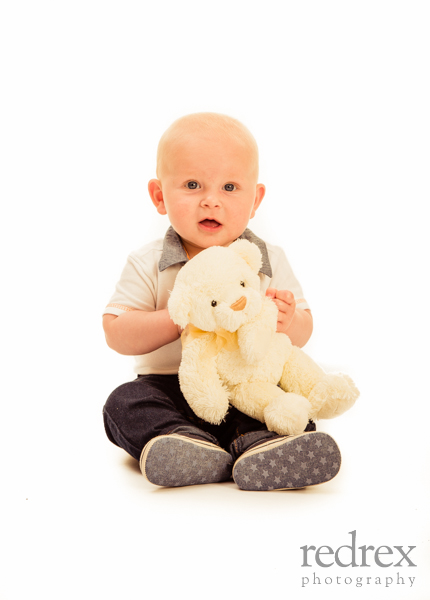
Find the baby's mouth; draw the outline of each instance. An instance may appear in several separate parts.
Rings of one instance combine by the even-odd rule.
[[[200,220],[200,225],[205,226],[203,227],[214,229],[220,226],[222,225],[218,222],[218,221],[210,219],[206,219],[201,221]]]

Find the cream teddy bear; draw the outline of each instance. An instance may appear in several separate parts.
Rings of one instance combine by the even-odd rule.
[[[327,419],[340,415],[353,405],[359,394],[352,380],[346,375],[327,374],[298,347],[293,346],[287,335],[276,332],[278,309],[273,301],[261,293],[259,273],[262,261],[260,249],[253,243],[240,239],[226,247],[215,246],[202,251],[186,264],[179,272],[168,303],[168,310],[173,321],[185,330],[182,335],[183,350],[179,373],[180,386],[185,398],[197,416],[213,424],[221,423],[231,404],[244,413],[266,424],[269,430],[285,435],[295,435],[304,431],[309,419]]]

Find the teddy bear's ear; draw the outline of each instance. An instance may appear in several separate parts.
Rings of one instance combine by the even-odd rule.
[[[176,282],[169,299],[167,308],[170,316],[174,323],[183,328],[189,323],[191,307],[191,298],[187,297],[187,288],[179,282]]]
[[[260,250],[257,245],[254,244],[245,239],[238,239],[228,247],[233,250],[242,257],[252,270],[258,273],[262,265],[262,255]]]

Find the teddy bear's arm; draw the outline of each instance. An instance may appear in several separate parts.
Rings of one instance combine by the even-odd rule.
[[[254,364],[262,360],[266,355],[270,347],[273,342],[273,338],[276,331],[278,310],[275,304],[268,297],[264,297],[261,311],[253,320],[241,326],[238,330],[238,341],[241,354],[247,364]]]
[[[229,398],[227,390],[220,380],[216,366],[216,356],[210,345],[213,335],[209,334],[195,339],[183,348],[182,359],[178,374],[182,393],[196,415],[204,420],[213,424],[220,424],[228,411],[229,405]]]

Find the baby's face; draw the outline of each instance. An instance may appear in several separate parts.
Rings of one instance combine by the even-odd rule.
[[[152,180],[149,185],[150,194],[160,214],[167,214],[174,229],[179,234],[190,257],[211,246],[227,246],[241,235],[258,207],[264,195],[265,189],[262,184],[257,184],[256,174],[257,166],[252,150],[233,140],[226,141],[188,136],[188,138],[171,144],[164,159],[160,180]]]

